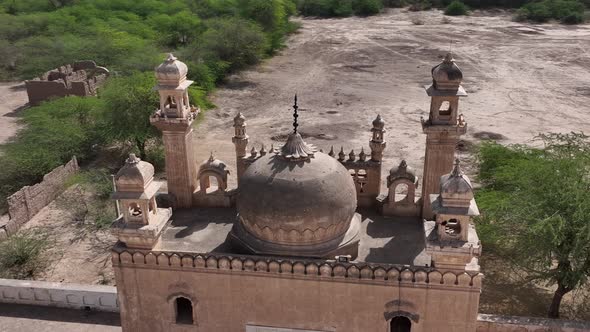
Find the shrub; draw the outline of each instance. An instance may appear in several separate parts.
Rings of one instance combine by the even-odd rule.
[[[570,24],[576,24],[584,21],[584,17],[585,5],[576,0],[542,0],[544,1],[530,3],[524,6],[517,12],[516,19],[519,20],[530,20],[538,22],[545,22],[551,19],[555,19],[559,20],[563,23]]]
[[[410,5],[409,10],[412,11],[422,11],[431,9],[433,5],[432,4],[429,0],[416,0],[415,2]]]
[[[561,22],[565,24],[580,24],[584,22],[585,21],[585,17],[583,13],[572,13],[561,18]]]
[[[240,18],[229,18],[213,19],[207,22],[208,30],[202,35],[200,43],[192,47],[197,47],[207,63],[222,61],[229,64],[228,70],[232,71],[242,69],[249,65],[255,64],[264,57],[269,48],[266,38],[261,28],[255,24]]]
[[[455,0],[448,5],[445,10],[445,15],[453,16],[466,15],[468,11],[468,9],[466,5],[462,2],[457,0]]]
[[[38,273],[45,267],[44,260],[41,259],[42,252],[47,247],[48,243],[47,239],[45,235],[37,232],[27,232],[21,231],[0,243],[0,277],[12,279],[26,279],[34,277]]]
[[[367,16],[374,15],[380,13],[383,7],[381,0],[354,0],[352,5],[353,9],[355,15],[363,16]]]

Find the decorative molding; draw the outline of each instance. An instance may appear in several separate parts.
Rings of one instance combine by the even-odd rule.
[[[254,275],[264,274],[276,277],[328,280],[361,283],[386,284],[415,287],[470,289],[478,292],[481,288],[483,274],[479,273],[468,273],[442,272],[432,268],[424,268],[399,265],[364,263],[360,262],[346,263],[337,262],[332,260],[317,260],[270,258],[254,256],[236,255],[199,254],[133,251],[125,248],[115,248],[112,253],[113,266],[121,268],[125,267],[178,270],[186,270],[204,272],[253,274]]]

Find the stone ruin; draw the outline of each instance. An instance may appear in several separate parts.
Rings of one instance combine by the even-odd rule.
[[[42,102],[56,97],[75,96],[95,96],[97,93],[97,89],[105,81],[110,72],[105,67],[97,66],[95,62],[90,60],[79,61],[53,69],[34,79],[25,81],[28,96],[30,105],[34,106],[38,105]]]

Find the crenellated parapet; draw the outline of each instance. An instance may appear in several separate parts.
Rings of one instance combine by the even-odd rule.
[[[381,180],[381,173],[383,153],[387,143],[384,141],[385,123],[379,114],[373,122],[372,139],[369,141],[371,154],[366,153],[363,146],[357,154],[354,149],[346,153],[343,146],[336,155],[333,145],[328,155],[340,161],[350,172],[355,184],[357,195],[358,206],[368,208],[374,207],[377,202],[377,198],[380,194]]]
[[[160,269],[209,273],[234,274],[247,274],[281,278],[295,278],[307,280],[328,280],[336,282],[341,282],[375,284],[384,284],[394,286],[418,287],[480,292],[483,274],[462,272],[440,271],[434,268],[420,268],[401,265],[346,262],[339,262],[332,260],[293,259],[271,258],[266,257],[242,255],[202,254],[129,250],[122,247],[115,247],[112,253],[112,266],[123,268],[129,267],[134,268]]]

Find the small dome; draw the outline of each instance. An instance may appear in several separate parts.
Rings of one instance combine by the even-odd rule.
[[[394,167],[390,170],[390,174],[388,178],[388,187],[394,181],[398,179],[406,179],[412,182],[413,183],[415,183],[417,178],[412,168],[408,166],[405,160],[402,160],[398,167]]]
[[[432,73],[433,83],[435,88],[441,90],[457,90],[462,82],[463,76],[462,72],[459,67],[455,64],[454,60],[451,54],[447,54],[442,63],[432,68]]]
[[[378,115],[377,115],[376,119],[372,122],[374,130],[375,129],[382,130],[384,127],[385,123],[380,114]]]
[[[201,164],[199,168],[199,174],[206,171],[212,171],[216,172],[220,174],[226,174],[230,172],[227,169],[227,165],[222,161],[214,157],[213,153],[211,153],[210,158],[202,163]]]
[[[234,127],[243,126],[245,123],[246,118],[244,116],[240,111],[234,118]]]
[[[185,80],[188,70],[187,66],[182,62],[177,60],[177,59],[171,52],[164,62],[156,68],[156,77],[160,83],[160,84],[167,85],[177,84]]]
[[[154,173],[154,167],[150,163],[142,161],[132,153],[126,161],[126,164],[120,169],[115,178],[116,187],[118,191],[135,191],[142,192],[150,184],[153,179]]]
[[[468,207],[471,201],[474,197],[473,188],[469,179],[461,170],[459,161],[457,158],[453,171],[449,174],[442,176],[440,182],[440,193],[443,206]]]
[[[282,254],[286,252],[294,256],[320,256],[319,252],[326,253],[336,249],[349,229],[357,207],[356,189],[352,178],[346,168],[335,159],[323,153],[315,153],[306,160],[296,160],[287,158],[280,153],[265,155],[249,166],[240,180],[237,199],[237,206],[240,226],[249,234],[240,236],[241,240],[256,248],[260,252],[268,254]]]

